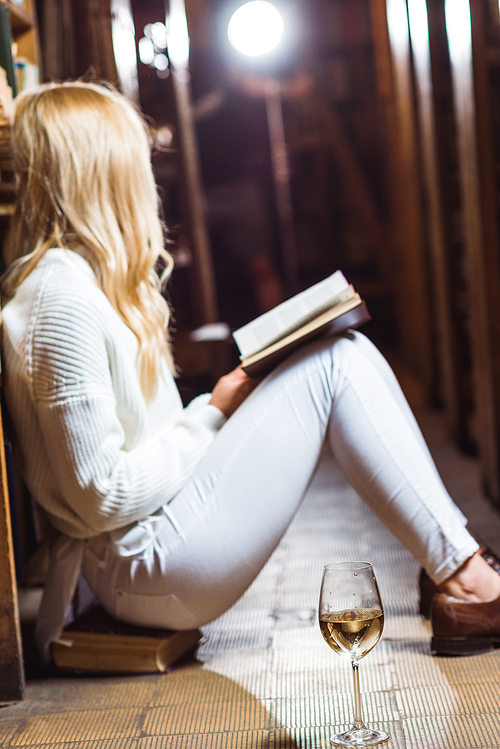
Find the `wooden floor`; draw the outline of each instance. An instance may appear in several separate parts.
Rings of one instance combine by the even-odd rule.
[[[178,666],[170,674],[105,678],[67,677],[28,681],[25,702],[0,710],[0,747],[49,747],[53,749],[224,749],[328,747],[330,732],[349,726],[353,711],[350,666],[330,650],[321,638],[316,617],[317,600],[323,564],[347,558],[370,559],[377,571],[386,611],[386,628],[381,642],[362,662],[360,671],[364,716],[369,724],[389,730],[392,747],[411,749],[494,749],[500,746],[500,652],[462,659],[433,658],[430,654],[428,624],[417,615],[417,563],[362,503],[327,455],[303,505],[276,552],[243,598],[227,613],[204,629],[205,638],[194,657]],[[500,517],[482,496],[475,460],[460,455],[445,441],[439,416],[422,411],[421,422],[444,479],[459,504],[470,517],[472,530],[499,551]]]

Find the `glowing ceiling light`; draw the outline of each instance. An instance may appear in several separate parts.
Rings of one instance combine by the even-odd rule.
[[[412,46],[414,50],[416,46],[420,51],[425,53],[428,48],[429,42],[429,36],[428,17],[426,0],[412,0],[408,4],[408,10],[410,22]]]
[[[471,42],[471,20],[469,0],[446,0],[445,5],[446,28],[451,58],[456,62],[465,58],[470,58]]]
[[[408,12],[405,0],[387,0],[387,17],[391,42],[394,52],[397,57],[405,57],[408,49],[408,36],[409,32],[408,25]]]
[[[167,45],[167,32],[165,24],[161,22],[155,22],[151,27],[151,37],[156,48],[162,50],[166,49]]]
[[[253,57],[265,54],[277,46],[282,36],[284,28],[283,19],[275,6],[266,0],[252,0],[236,10],[229,21],[227,33],[231,45],[241,53]]]
[[[154,56],[154,67],[158,70],[163,71],[167,70],[169,65],[168,63],[168,59],[165,54],[159,53]]]
[[[155,52],[153,43],[151,39],[145,36],[139,40],[138,47],[139,57],[142,63],[146,65],[152,64],[154,60]]]

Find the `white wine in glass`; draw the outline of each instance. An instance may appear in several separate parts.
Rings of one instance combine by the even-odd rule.
[[[390,737],[388,733],[371,729],[365,725],[362,719],[359,680],[359,661],[376,646],[382,634],[384,622],[384,614],[377,582],[372,565],[368,562],[354,561],[330,564],[324,567],[319,604],[319,622],[322,635],[329,646],[337,653],[351,662],[354,682],[354,703],[355,715],[353,727],[346,732],[333,735],[330,739],[331,745],[342,747],[370,747],[386,743]]]

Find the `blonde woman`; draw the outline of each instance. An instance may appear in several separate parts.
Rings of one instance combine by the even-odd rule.
[[[140,114],[124,97],[107,87],[81,82],[42,85],[17,97],[13,127],[13,152],[20,187],[5,253],[8,268],[3,280],[3,351],[5,395],[22,455],[25,482],[59,534],[54,547],[38,624],[39,643],[47,659],[50,642],[58,635],[81,568],[96,597],[113,616],[136,625],[191,629],[212,620],[232,605],[254,579],[278,543],[303,498],[326,440],[354,488],[416,557],[445,594],[444,619],[455,605],[477,606],[484,620],[485,605],[500,610],[500,578],[478,553],[478,546],[464,527],[464,519],[444,489],[409,408],[385,360],[366,338],[357,333],[319,341],[294,355],[259,384],[237,369],[221,379],[210,394],[198,397],[184,410],[176,387],[167,335],[169,312],[154,270],[159,259],[169,273],[172,263],[164,248],[147,132]],[[455,647],[449,632],[440,640],[439,622],[434,622],[437,648]],[[481,633],[478,649],[486,649],[500,631]]]

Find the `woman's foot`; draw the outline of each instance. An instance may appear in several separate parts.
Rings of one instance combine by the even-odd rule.
[[[471,557],[452,575],[439,585],[439,590],[449,596],[474,603],[486,603],[496,600],[500,595],[500,577],[486,561],[479,550]]]
[[[419,614],[425,618],[429,618],[433,597],[440,592],[440,588],[434,583],[424,569],[422,568],[420,572],[419,581],[419,590],[420,594],[419,607]],[[490,549],[482,548],[478,552],[485,561],[498,576],[500,581],[500,560]],[[442,591],[451,595],[452,593],[441,588]],[[458,598],[465,598],[465,595],[459,595]]]
[[[500,644],[500,575],[484,558],[480,550],[468,560],[449,578],[439,586],[441,592],[433,597],[430,616],[433,635],[431,643],[431,652],[436,655],[467,655],[489,651]]]

